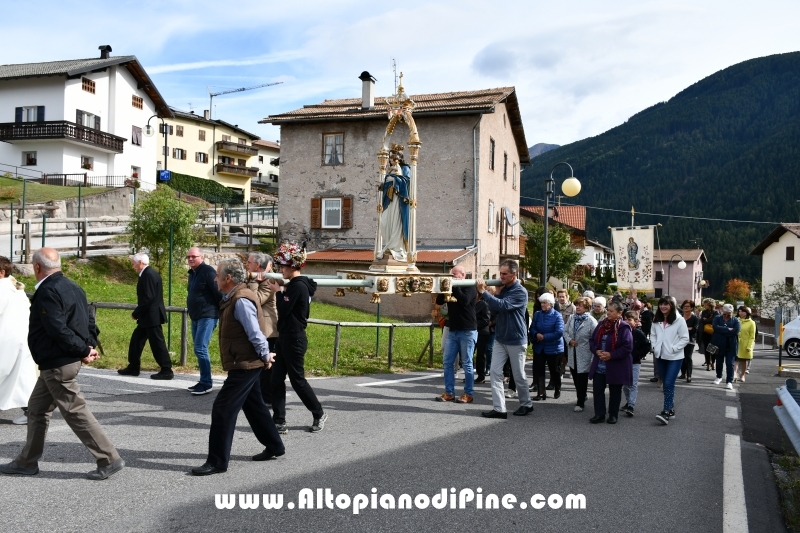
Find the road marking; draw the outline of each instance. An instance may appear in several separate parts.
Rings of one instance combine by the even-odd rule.
[[[737,393],[737,391],[736,389],[728,390],[726,388],[726,395],[730,397],[735,397]]]
[[[736,435],[726,434],[725,438],[723,472],[723,533],[748,533],[748,527],[742,468],[740,437]]]
[[[85,372],[84,374],[91,377],[150,387],[173,389],[181,389],[186,390],[188,386],[192,384],[190,380],[152,380],[148,378],[144,378],[129,376],[112,375],[103,373]],[[215,379],[214,383],[221,386],[224,380]]]
[[[430,374],[409,378],[405,378],[393,380],[382,380],[373,382],[363,383],[357,384],[356,386],[366,387],[371,386],[391,385],[389,384],[429,379],[434,378],[443,377],[443,372],[438,374]]]
[[[726,418],[735,419],[739,419],[737,407],[733,406],[726,406],[726,410],[725,414]]]

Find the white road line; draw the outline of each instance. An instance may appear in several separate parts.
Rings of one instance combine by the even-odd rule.
[[[740,437],[736,435],[726,434],[725,438],[723,472],[723,533],[748,533],[748,526],[742,467]]]
[[[146,377],[145,378],[130,376],[113,375],[102,373],[85,373],[85,375],[90,377],[133,384],[150,387],[173,389],[181,389],[186,390],[188,386],[193,385],[190,380],[152,380]],[[221,385],[224,380],[214,380],[215,385]]]
[[[733,406],[726,406],[726,410],[725,414],[726,418],[735,419],[739,419],[738,411],[737,407]]]
[[[737,393],[737,390],[735,389],[731,389],[733,390],[726,390],[726,395],[730,397],[735,397]]]
[[[396,383],[406,382],[413,381],[429,379],[434,378],[443,377],[443,372],[438,374],[429,374],[422,376],[418,376],[410,378],[405,378],[393,380],[384,380],[372,382],[364,383],[357,384],[356,386],[364,387],[375,386],[390,385]]]

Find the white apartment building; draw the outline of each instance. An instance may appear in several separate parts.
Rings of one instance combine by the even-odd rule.
[[[257,187],[274,194],[278,194],[280,143],[266,140],[253,141],[252,145],[258,149],[258,155],[255,164],[259,169],[257,178],[253,178],[252,184]]]
[[[172,112],[135,56],[110,56],[111,46],[103,45],[99,58],[5,65],[0,65],[0,162],[4,165],[0,170],[13,166],[25,167],[29,174],[84,175],[92,185],[103,185],[106,177],[116,177],[115,182],[133,177],[138,178],[143,189],[154,189],[156,181],[156,163],[152,155],[157,148],[158,137],[146,137],[142,132],[152,116],[167,117]]]

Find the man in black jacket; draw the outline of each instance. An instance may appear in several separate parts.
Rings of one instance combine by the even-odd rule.
[[[43,453],[45,438],[53,410],[58,407],[64,420],[96,459],[97,469],[87,473],[90,480],[103,480],[122,469],[124,462],[88,408],[76,379],[82,363],[89,363],[99,357],[95,348],[99,332],[89,310],[85,294],[81,288],[62,274],[59,255],[53,248],[42,248],[33,254],[32,263],[37,281],[30,311],[28,342],[31,353],[40,370],[40,375],[29,400],[27,441],[22,451],[12,462],[0,466],[0,473],[14,475],[35,475],[39,473],[38,462]]]
[[[476,312],[477,291],[475,286],[453,287],[452,294],[456,301],[448,303],[449,331],[443,360],[444,372],[445,392],[436,398],[439,401],[455,401],[459,403],[472,403],[474,391],[474,374],[472,360],[475,347],[478,338]],[[460,354],[465,376],[464,394],[457,399],[454,394],[455,390],[455,371],[454,367],[455,359]],[[462,266],[455,266],[451,271],[453,278],[457,280],[465,278],[466,272]],[[437,304],[443,304],[445,295],[441,294],[437,296]]]
[[[211,366],[208,348],[213,332],[218,323],[220,314],[219,308],[223,295],[219,290],[215,281],[217,274],[214,268],[204,262],[204,256],[199,248],[193,247],[188,250],[186,258],[189,266],[187,304],[188,313],[191,320],[191,329],[194,351],[197,358],[200,372],[200,381],[188,389],[193,395],[203,395],[211,392],[212,386]]]
[[[164,338],[162,326],[166,321],[166,311],[163,299],[163,286],[161,277],[157,271],[149,267],[149,258],[147,254],[139,253],[131,256],[132,266],[139,276],[137,287],[138,304],[131,317],[138,322],[132,334],[129,345],[128,364],[126,368],[118,370],[118,374],[125,375],[138,376],[140,372],[141,355],[146,341],[148,341],[154,357],[160,368],[160,372],[150,375],[151,379],[162,380],[170,380],[174,377],[169,353]]]
[[[310,431],[315,433],[323,430],[327,417],[319,401],[304,375],[304,357],[307,347],[306,327],[310,309],[310,303],[317,286],[313,280],[301,275],[301,269],[306,259],[306,252],[295,243],[281,244],[275,256],[275,264],[279,266],[281,274],[288,281],[282,286],[271,279],[268,286],[276,293],[278,339],[275,360],[272,369],[272,381],[273,419],[280,434],[287,434],[288,430],[285,418],[286,412],[286,393],[285,380],[288,373],[292,387],[305,406],[313,414],[313,422]]]

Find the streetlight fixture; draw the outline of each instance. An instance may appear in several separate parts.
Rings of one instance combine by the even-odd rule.
[[[679,269],[685,269],[687,265],[683,259],[680,254],[673,254],[669,261],[668,272],[668,277],[667,294],[670,295],[671,270],[673,260],[675,257],[679,257],[680,261],[677,265]]]
[[[164,137],[164,170],[167,170],[168,150],[167,142],[168,138],[168,128],[164,118],[160,117],[156,114],[149,118],[145,129],[145,136],[151,137],[155,134],[155,129],[150,125],[150,121],[153,118],[158,118],[161,120]]]
[[[550,206],[551,202],[555,203],[554,193],[555,189],[555,181],[553,177],[554,170],[561,165],[566,165],[570,170],[570,177],[565,180],[562,184],[562,192],[569,197],[574,197],[581,191],[581,184],[579,180],[575,178],[573,168],[566,162],[560,162],[552,167],[549,179],[546,180],[546,189],[544,211],[544,237],[542,273],[542,279],[541,286],[546,286],[548,278],[548,265],[547,261],[548,247],[548,226]]]

